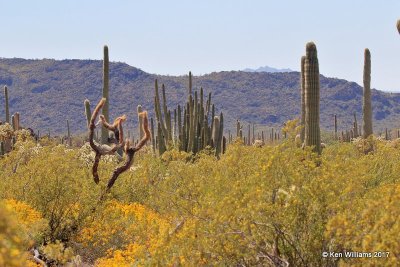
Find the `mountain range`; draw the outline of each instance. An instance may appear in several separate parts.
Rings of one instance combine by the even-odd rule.
[[[0,86],[8,85],[9,91],[9,98],[11,114],[18,111],[21,115],[21,124],[26,127],[30,127],[43,133],[66,134],[66,123],[68,119],[73,133],[81,133],[86,131],[86,118],[84,112],[84,99],[89,99],[93,108],[101,97],[102,83],[102,60],[55,60],[51,59],[33,60],[0,58]],[[300,109],[300,72],[263,72],[225,71],[192,77],[194,89],[204,88],[206,94],[212,92],[213,103],[215,103],[217,113],[224,112],[225,130],[236,133],[236,119],[240,120],[245,124],[254,123],[259,130],[263,127],[281,127],[285,121],[299,117]],[[136,108],[139,104],[149,111],[150,116],[154,117],[153,101],[154,97],[154,80],[158,79],[159,84],[165,84],[168,103],[169,107],[176,107],[178,103],[185,103],[188,92],[188,76],[167,76],[150,74],[121,62],[111,62],[110,67],[110,116],[114,118],[122,114],[128,114],[127,128],[136,132],[137,113]],[[328,78],[321,75],[321,125],[324,130],[332,131],[334,114],[338,115],[339,131],[352,128],[353,113],[356,112],[358,122],[362,121],[362,87],[354,82],[333,78]],[[383,92],[374,89],[372,93],[374,126],[376,131],[382,131],[386,127],[391,129],[399,127],[400,115],[400,94]],[[0,120],[4,120],[4,96],[0,94]]]

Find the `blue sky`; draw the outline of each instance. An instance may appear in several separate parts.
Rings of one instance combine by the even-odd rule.
[[[28,1],[12,0],[6,1],[0,0],[1,17],[0,32],[0,57],[45,58],[66,59],[102,59],[102,45],[107,44],[110,50],[110,60],[124,62],[152,73],[176,75],[186,74],[190,70],[196,75],[225,70],[237,70],[268,65],[273,67],[299,70],[300,58],[305,52],[305,45],[309,40],[316,43],[319,55],[321,73],[329,77],[337,77],[362,83],[363,55],[364,48],[369,47],[372,57],[372,87],[387,91],[400,91],[400,37],[396,29],[396,22],[400,17],[400,0],[344,0],[328,1],[320,0],[284,1],[256,0],[240,1],[230,0],[176,1],[71,0],[59,1],[42,0]]]

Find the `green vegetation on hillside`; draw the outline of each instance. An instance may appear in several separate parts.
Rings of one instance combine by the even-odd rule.
[[[86,125],[82,103],[87,97],[94,104],[101,98],[102,78],[102,60],[39,60],[7,59],[1,58],[0,63],[0,87],[8,86],[10,105],[10,114],[20,112],[22,125],[46,133],[50,130],[51,135],[66,135],[67,131],[65,123],[69,119],[72,134],[76,134],[84,131]],[[280,127],[286,121],[300,116],[300,76],[299,72],[283,73],[252,73],[232,71],[213,73],[202,76],[193,76],[193,90],[199,90],[201,86],[207,92],[211,92],[216,106],[216,115],[223,111],[225,123],[225,130],[235,131],[236,119],[240,120],[244,123],[254,123],[260,126]],[[135,115],[138,104],[149,111],[149,118],[156,119],[153,108],[154,96],[154,80],[158,79],[159,84],[165,84],[168,106],[174,107],[187,101],[188,76],[164,76],[149,74],[123,63],[109,63],[109,73],[110,103],[114,103],[110,108],[110,117],[115,117],[128,111]],[[362,87],[353,82],[321,76],[321,128],[333,131],[333,115],[337,114],[339,132],[352,126],[354,111],[361,122],[362,104]],[[395,93],[388,93],[372,90],[373,114],[375,132],[383,132],[385,128],[391,129],[400,127],[398,119],[399,113],[400,95]],[[138,137],[135,126],[137,122],[136,116],[131,116],[131,120],[127,121],[127,128]],[[4,97],[0,95],[0,115],[4,113]],[[360,61],[360,72],[363,65]],[[0,120],[6,120],[3,115]]]

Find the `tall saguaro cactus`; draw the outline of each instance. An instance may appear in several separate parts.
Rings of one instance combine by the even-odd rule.
[[[105,117],[106,121],[109,121],[109,58],[108,47],[104,45],[103,54],[103,82],[102,97],[106,99],[105,103],[102,109],[102,115]],[[101,143],[104,144],[108,143],[108,130],[104,127],[102,127],[101,136]]]
[[[368,48],[366,48],[364,52],[364,64],[363,83],[364,87],[363,94],[363,138],[367,138],[369,136],[373,134],[372,119],[372,115],[371,92],[371,88],[370,84],[371,78],[371,57],[370,52]]]
[[[397,29],[400,35],[400,18],[397,22]]]
[[[320,89],[319,70],[319,66],[316,46],[313,42],[309,42],[306,46],[306,55],[304,64],[305,76],[305,146],[314,146],[314,152],[321,154],[320,128]]]
[[[304,68],[305,60],[306,56],[302,56],[301,61],[301,123],[302,129],[300,134],[301,142],[304,142],[305,129],[304,125],[305,127],[305,72]]]
[[[8,94],[8,90],[7,86],[4,86],[5,103],[6,121],[8,123],[10,123],[10,118],[9,105]]]

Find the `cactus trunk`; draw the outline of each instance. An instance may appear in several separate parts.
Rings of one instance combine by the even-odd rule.
[[[302,128],[300,134],[301,141],[302,143],[304,142],[305,128],[305,73],[304,66],[306,57],[304,56],[302,56],[301,61],[301,124]]]
[[[72,146],[72,142],[70,133],[70,129],[69,120],[67,120],[67,130],[68,142],[70,143],[68,143],[71,148]]]
[[[363,95],[363,138],[367,138],[369,136],[373,134],[372,117],[372,113],[371,92],[371,88],[370,84],[371,78],[371,57],[369,49],[365,49],[364,54],[364,65],[363,82],[364,86]]]
[[[319,66],[316,47],[314,43],[310,42],[311,43],[307,43],[306,50],[306,56],[304,65],[305,75],[305,142],[304,140],[306,146],[312,146],[315,153],[321,154],[320,127],[320,91],[319,70]]]
[[[106,101],[102,109],[102,113],[105,118],[106,121],[109,121],[109,58],[108,47],[104,45],[103,54],[103,82],[102,97],[106,99]],[[102,127],[101,136],[101,143],[104,144],[108,143],[109,133],[108,135],[108,130],[104,127]]]
[[[4,86],[5,103],[6,120],[7,123],[10,123],[10,118],[9,105],[8,90],[7,86]]]
[[[91,116],[91,112],[90,103],[88,99],[87,98],[84,102],[85,110],[85,112],[87,120],[87,125],[88,127],[90,122]]]
[[[143,110],[141,105],[138,105],[137,108],[138,119],[139,125],[139,138],[140,136],[139,140],[140,140],[144,137],[143,124],[143,117],[139,114],[143,112]]]

